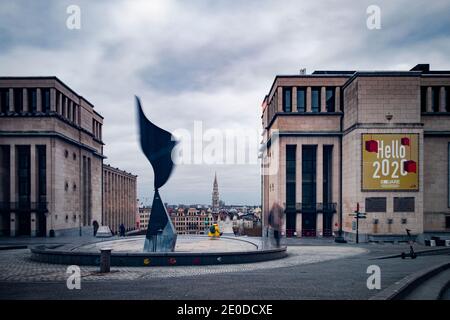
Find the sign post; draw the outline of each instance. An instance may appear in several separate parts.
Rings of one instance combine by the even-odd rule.
[[[357,207],[354,214],[350,214],[350,216],[353,216],[356,220],[356,242],[358,245],[359,241],[359,219],[366,219],[366,215],[363,213],[359,212],[359,201],[357,204]]]

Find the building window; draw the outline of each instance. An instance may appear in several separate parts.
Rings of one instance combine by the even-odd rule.
[[[386,197],[370,197],[365,199],[365,206],[366,212],[386,212]]]
[[[446,87],[445,90],[445,108],[446,112],[450,112],[450,87]]]
[[[300,112],[306,112],[306,88],[304,87],[298,87],[297,90],[297,111]]]
[[[18,183],[19,203],[28,203],[30,200],[30,190],[31,186],[30,171],[30,146],[20,146],[16,148],[18,157],[17,162],[18,166],[17,170],[18,170]]]
[[[413,197],[394,197],[394,212],[414,212],[415,210],[415,198]]]
[[[324,205],[332,202],[332,162],[333,146],[331,145],[327,145],[323,146],[323,201]]]
[[[39,146],[37,147],[38,159],[38,188],[39,202],[46,202],[46,190],[47,186],[46,179],[46,147],[45,145],[43,146]]]
[[[27,93],[28,103],[28,110],[33,113],[35,113],[37,110],[37,90],[32,88],[30,90],[29,88]]]
[[[292,110],[292,90],[291,88],[283,87],[283,111],[286,112],[291,112]]]
[[[335,112],[335,88],[333,87],[327,87],[326,90],[326,108],[327,112]]]
[[[295,205],[296,199],[295,195],[296,183],[296,145],[287,145],[286,148],[286,205],[287,209],[291,209],[295,210]]]
[[[450,142],[448,145],[448,160],[447,158],[448,166],[448,171],[447,169],[448,177],[448,189],[447,187],[448,193],[448,206],[450,209]]]
[[[440,87],[432,87],[432,98],[431,102],[432,104],[431,108],[433,112],[438,112],[439,110],[439,104],[440,98],[439,100],[440,91]]]
[[[14,103],[14,109],[16,113],[20,113],[23,109],[23,89],[19,88],[15,88],[17,89],[13,89]]]
[[[450,229],[450,216],[446,216],[445,219],[445,227],[446,229]]]
[[[41,89],[41,107],[43,112],[48,113],[50,112],[50,89],[48,88],[43,88],[45,89]]]
[[[317,87],[313,87],[311,91],[311,111],[314,112],[319,112],[320,110],[321,93],[321,88]]]
[[[427,87],[424,87],[424,86],[420,88],[420,94],[421,108],[421,112],[427,112]]]
[[[1,89],[0,92],[0,112],[3,113],[7,113],[9,110],[9,89]]]

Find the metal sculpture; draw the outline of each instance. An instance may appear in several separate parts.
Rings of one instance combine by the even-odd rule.
[[[136,101],[140,134],[140,142],[142,150],[144,154],[152,165],[154,173],[154,196],[144,247],[144,251],[149,252],[167,252],[174,251],[177,235],[174,227],[159,194],[159,190],[168,180],[174,167],[171,155],[174,148],[177,142],[171,133],[153,124],[145,115],[142,109],[140,99],[136,96]]]

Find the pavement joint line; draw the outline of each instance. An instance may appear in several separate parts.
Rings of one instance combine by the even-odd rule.
[[[450,249],[449,247],[445,247],[443,248],[426,249],[417,251],[414,252],[419,256],[420,255],[422,256],[436,254],[443,254],[450,253]],[[370,260],[380,260],[394,258],[399,258],[401,257],[401,253],[399,254],[395,254],[383,256],[378,257],[370,258]],[[408,253],[410,252],[405,252]]]
[[[428,279],[445,270],[450,268],[450,262],[444,262],[409,275],[398,281],[393,284],[370,298],[368,300],[397,300]]]

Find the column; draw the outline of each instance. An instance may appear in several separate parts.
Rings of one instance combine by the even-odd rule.
[[[283,110],[282,101],[283,93],[282,88],[280,85],[277,89],[277,102],[276,100],[277,106],[277,112],[282,112]]]
[[[322,143],[317,145],[316,162],[316,203],[323,203],[323,147]],[[323,214],[321,213],[317,213],[316,230],[316,234],[317,236],[321,235],[323,227]]]
[[[50,111],[52,112],[56,112],[56,89],[54,88],[50,88]]]
[[[28,90],[25,88],[23,88],[22,91],[22,98],[23,112],[27,112],[32,111],[29,109],[28,102]]]
[[[14,205],[17,200],[16,185],[16,178],[17,174],[16,165],[16,146],[12,144],[11,146],[10,144],[10,201],[11,205]],[[10,217],[10,236],[12,237],[16,236],[17,226],[18,221],[17,220],[16,213],[12,211],[11,210]]]
[[[42,89],[38,88],[36,90],[36,108],[37,112],[42,112],[42,109],[41,90]]]
[[[62,112],[63,108],[63,97],[62,93],[60,93],[58,98],[58,102],[57,113],[61,115],[62,115],[63,111]]]
[[[326,105],[326,87],[321,87],[321,97],[320,108],[320,112],[327,112]]]
[[[335,111],[337,112],[341,112],[342,110],[341,111],[340,100],[341,102],[340,96],[341,92],[340,87],[336,87],[335,90]]]
[[[293,87],[292,88],[292,108],[291,106],[292,112],[298,112],[297,105],[297,87],[295,86]]]
[[[308,86],[306,92],[306,112],[311,112],[311,87]]]
[[[427,87],[427,99],[426,110],[427,112],[431,112],[433,111],[432,108],[432,87]]]
[[[316,228],[316,236],[318,237],[322,237],[323,235],[323,214],[321,213],[317,213]]]
[[[10,112],[14,112],[15,111],[14,104],[14,90],[11,88],[9,88],[9,110]]]
[[[446,91],[444,86],[441,86],[440,89],[440,94],[439,101],[440,99],[439,111],[442,112],[446,112],[446,107],[445,103],[446,99]]]
[[[36,203],[36,187],[37,179],[36,160],[37,162],[36,155],[36,146],[32,144],[30,146],[30,202],[32,203]],[[31,235],[32,237],[36,236],[37,223],[36,222],[36,212],[30,212],[31,217],[30,222],[31,220]]]

